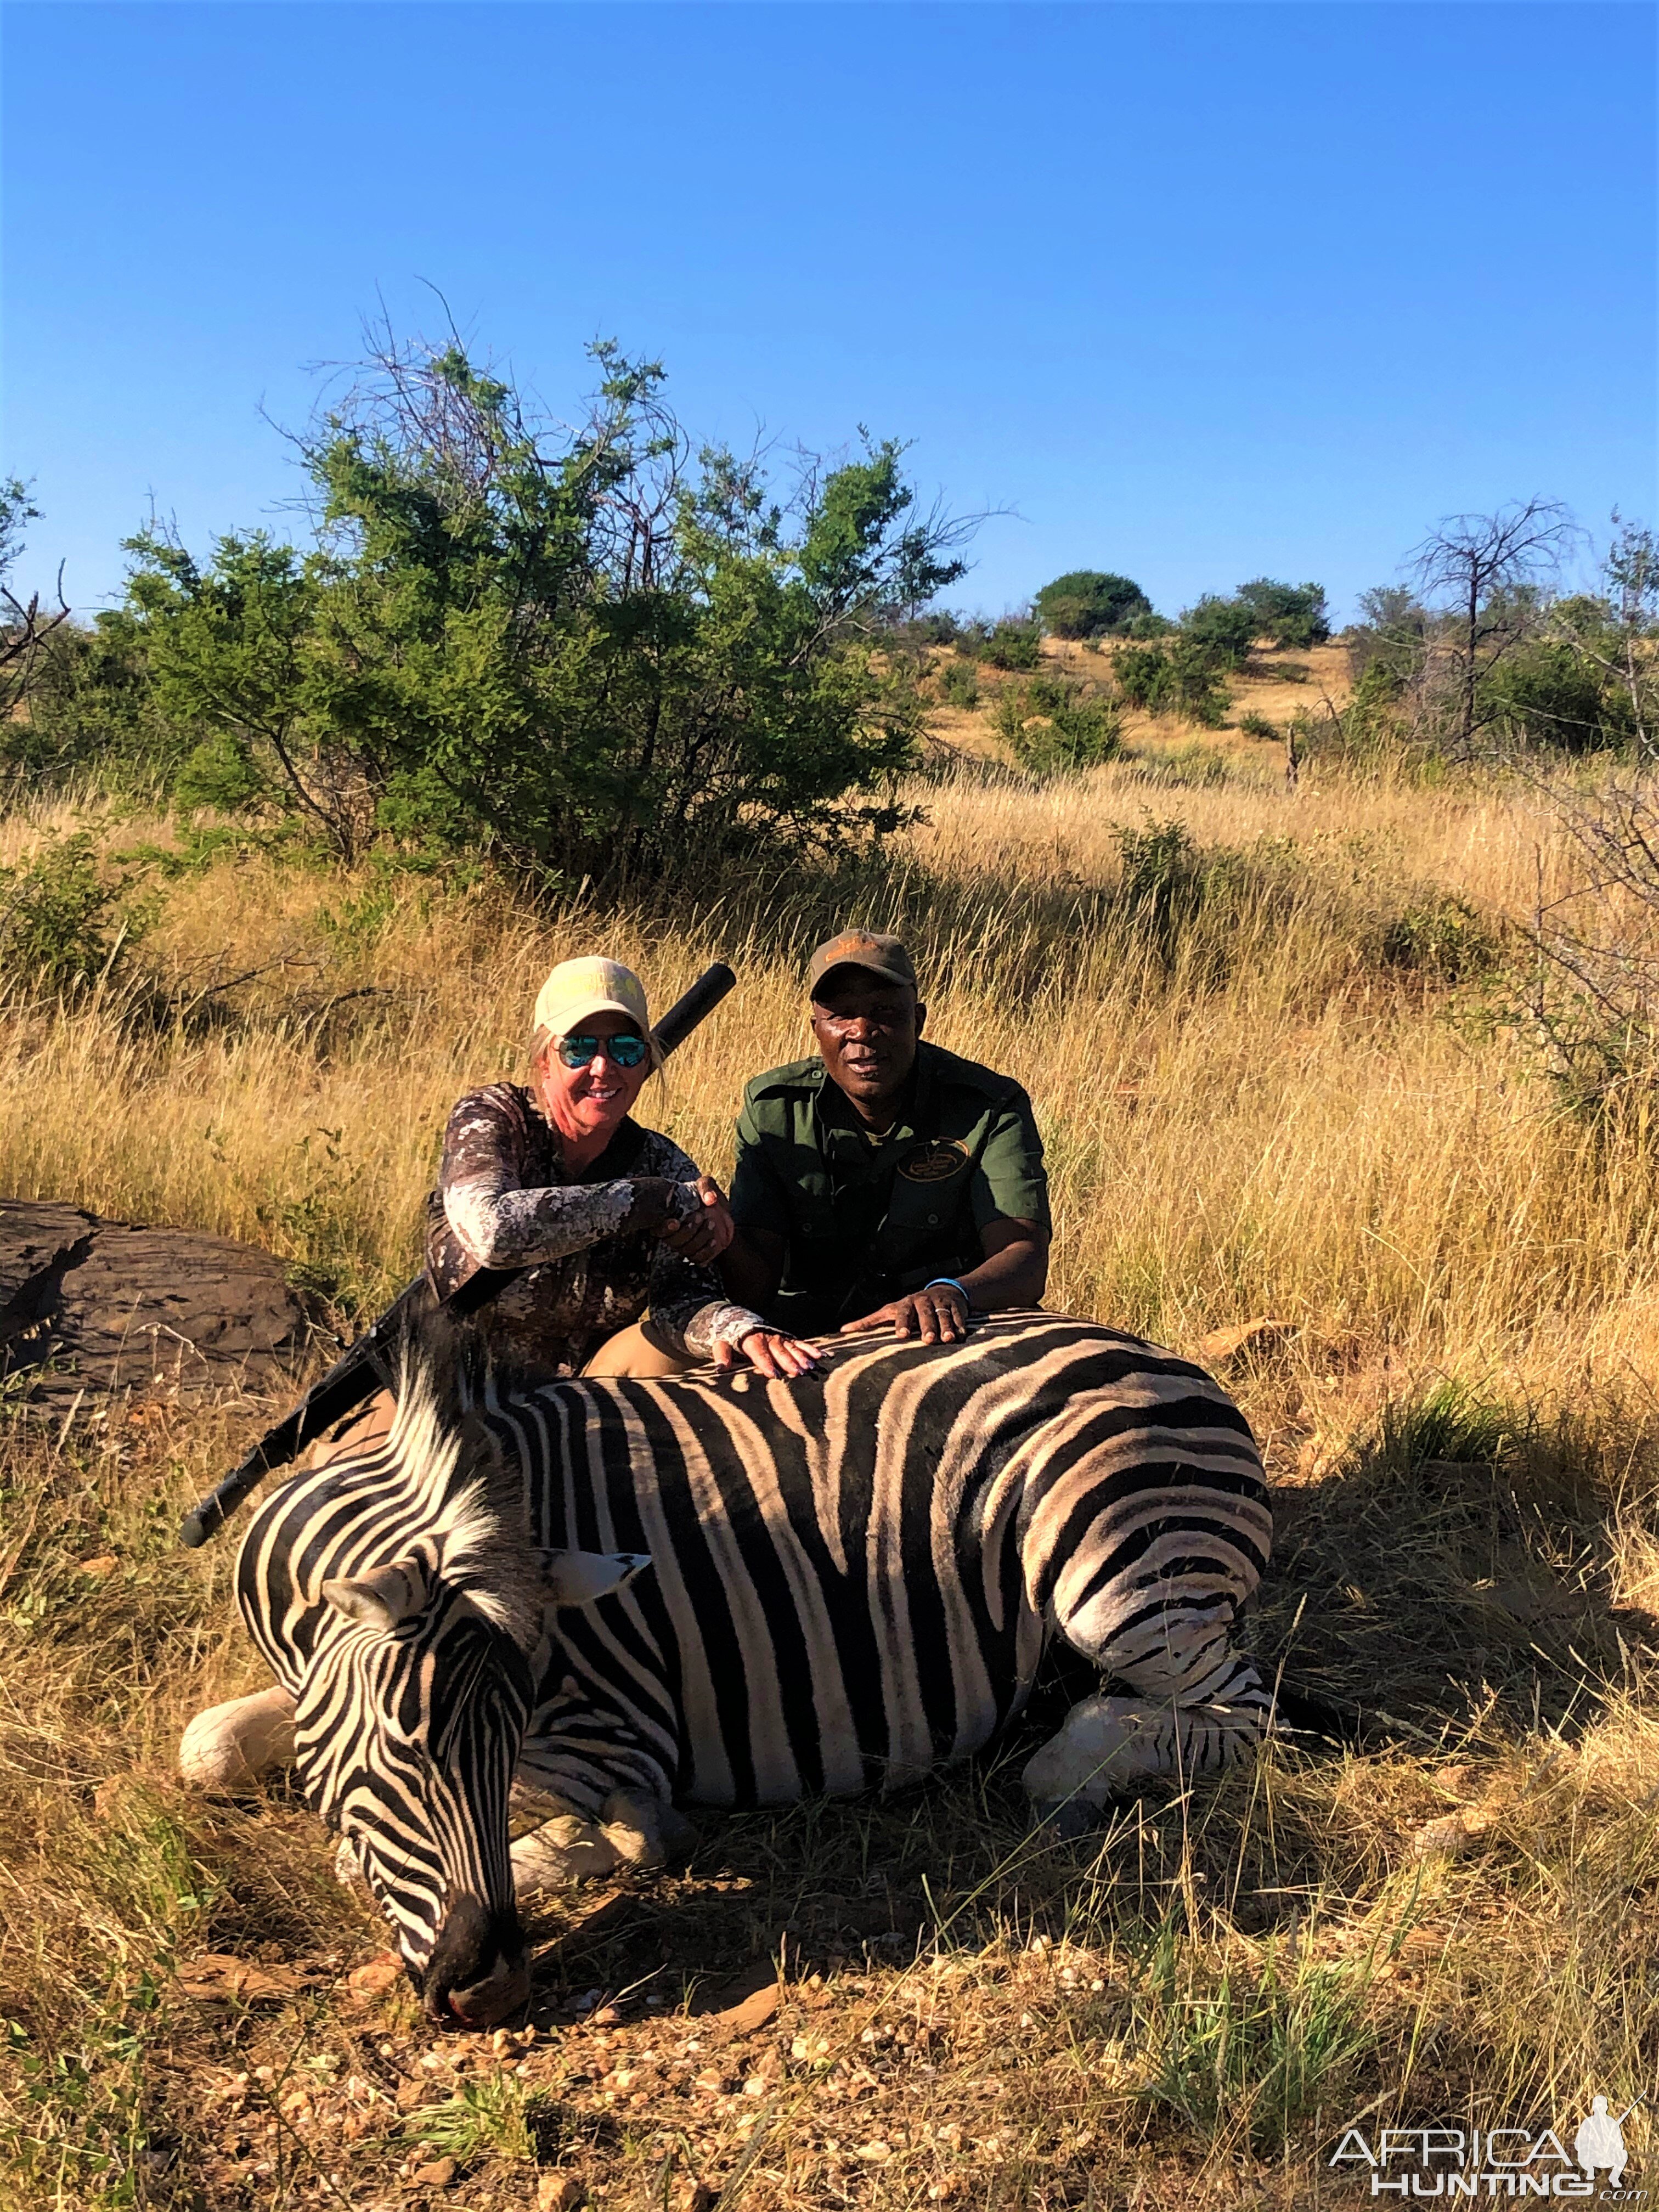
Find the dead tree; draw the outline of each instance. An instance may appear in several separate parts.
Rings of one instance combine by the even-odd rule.
[[[1482,679],[1537,627],[1537,589],[1553,574],[1577,531],[1566,509],[1558,502],[1533,499],[1487,515],[1464,514],[1443,519],[1413,556],[1413,570],[1424,595],[1445,609],[1455,669],[1455,751],[1466,758],[1490,714],[1481,700]]]

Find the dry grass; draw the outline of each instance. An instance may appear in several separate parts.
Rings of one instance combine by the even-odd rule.
[[[1052,1300],[1192,1348],[1216,1328],[1272,1316],[1227,1371],[1269,1449],[1281,1534],[1255,1635],[1288,1688],[1354,1714],[1343,1747],[1292,1737],[1218,1791],[1147,1802],[1085,1844],[1034,1844],[1003,1764],[897,1799],[714,1823],[684,1874],[568,1899],[544,1918],[534,2038],[431,2041],[399,1995],[346,1982],[379,1939],[330,1878],[325,1839],[281,1790],[236,1807],[192,1801],[170,1778],[171,1745],[189,1711],[257,1679],[228,1604],[232,1548],[178,1552],[174,1515],[254,1431],[260,1408],[118,1407],[60,1440],[11,1421],[0,1453],[0,2011],[19,2023],[0,2068],[0,2203],[535,2205],[578,2182],[607,2206],[688,2205],[701,2181],[733,2204],[1294,2205],[1364,2193],[1321,2165],[1346,2118],[1575,2125],[1597,2089],[1623,2106],[1659,2094],[1659,1759],[1649,1647],[1659,1601],[1655,1136],[1638,1115],[1599,1133],[1561,1117],[1512,1034],[1467,1019],[1510,915],[1566,865],[1524,801],[1494,788],[1380,787],[1311,776],[1293,799],[1237,750],[1226,781],[1152,778],[1144,760],[1051,787],[967,775],[919,791],[932,816],[885,871],[741,886],[704,915],[515,914],[494,890],[227,864],[172,885],[139,962],[195,1012],[158,1025],[134,988],[64,1012],[14,1006],[0,1031],[0,1188],[258,1238],[354,1303],[404,1277],[445,1110],[465,1084],[517,1067],[532,988],[550,960],[594,942],[641,965],[660,1002],[717,952],[735,958],[744,988],[675,1061],[651,1115],[718,1172],[742,1075],[803,1049],[801,955],[843,910],[908,931],[928,977],[932,1035],[1027,1076],[1048,1142],[1060,1228]],[[750,2029],[706,2009],[738,1971],[781,1960],[779,2009]],[[1194,847],[1149,876],[1148,822],[1182,822]],[[234,1954],[267,1977],[239,1987],[203,1954]],[[2,859],[46,826],[10,823]]]

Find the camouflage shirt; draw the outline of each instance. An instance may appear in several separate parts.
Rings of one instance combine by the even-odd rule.
[[[708,1360],[717,1342],[736,1343],[761,1323],[754,1312],[726,1301],[712,1270],[690,1263],[659,1238],[656,1227],[668,1218],[690,1219],[697,1209],[696,1164],[670,1140],[626,1119],[602,1155],[580,1175],[566,1169],[560,1140],[530,1090],[501,1083],[469,1093],[456,1104],[447,1127],[438,1191],[429,1225],[428,1261],[434,1282],[445,1291],[479,1267],[521,1270],[477,1316],[493,1352],[545,1378],[576,1374],[605,1338],[649,1315],[653,1332],[669,1349],[696,1360]]]

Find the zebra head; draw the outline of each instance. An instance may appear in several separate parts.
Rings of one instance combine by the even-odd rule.
[[[526,2001],[531,1978],[516,1907],[509,1851],[508,1797],[556,1607],[592,1602],[629,1581],[648,1562],[641,1556],[538,1551],[491,1508],[485,1480],[458,1481],[459,1440],[421,1420],[419,1402],[404,1408],[372,1488],[372,1510],[353,1516],[359,1535],[305,1602],[308,1645],[295,1694],[294,1760],[308,1802],[343,1837],[392,1927],[406,1967],[434,2020],[474,2028],[492,2024]]]

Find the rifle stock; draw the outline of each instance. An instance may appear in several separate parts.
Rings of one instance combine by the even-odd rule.
[[[380,1355],[393,1352],[421,1302],[434,1296],[425,1272],[415,1278],[290,1412],[263,1436],[235,1468],[183,1517],[179,1533],[183,1546],[197,1549],[209,1540],[267,1474],[290,1464],[306,1447],[392,1379]],[[714,963],[654,1025],[653,1036],[661,1058],[670,1054],[735,987],[737,977],[726,963]],[[451,1311],[476,1312],[520,1271],[479,1269],[443,1302]]]

